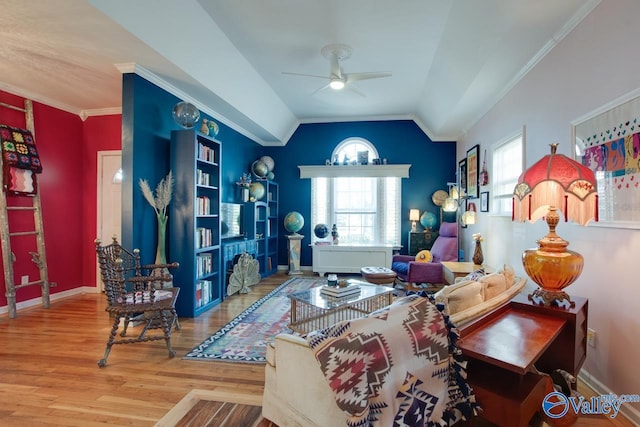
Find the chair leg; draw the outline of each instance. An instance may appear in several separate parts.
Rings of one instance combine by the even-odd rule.
[[[173,326],[173,319],[170,323],[167,317],[167,310],[163,310],[159,312],[165,339],[169,355],[169,359],[175,357],[176,352],[173,349],[171,343],[171,333]]]
[[[105,352],[103,358],[98,361],[98,367],[102,367],[106,366],[108,356],[109,356],[112,347],[114,343],[116,334],[119,327],[120,321],[122,317],[120,316],[115,316],[113,325],[110,334],[106,347]],[[126,325],[126,320],[125,323]]]

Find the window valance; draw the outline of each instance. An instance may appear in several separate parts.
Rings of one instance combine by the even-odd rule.
[[[297,166],[300,170],[300,178],[323,178],[346,177],[390,177],[409,178],[409,172],[410,164],[396,164],[388,165],[346,165],[326,166],[322,165],[318,166]]]

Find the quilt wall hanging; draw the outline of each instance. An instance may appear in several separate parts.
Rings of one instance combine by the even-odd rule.
[[[3,190],[9,194],[20,195],[33,195],[37,193],[37,183],[36,174],[42,173],[42,168],[32,133],[28,130],[4,125],[0,125],[0,139],[2,158]]]
[[[640,93],[632,93],[590,114],[588,118],[574,122],[574,143],[577,148],[577,160],[594,171],[597,183],[600,225],[627,228],[640,228]]]

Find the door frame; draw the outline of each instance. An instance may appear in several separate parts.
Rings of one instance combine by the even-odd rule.
[[[96,236],[101,236],[102,214],[102,202],[103,190],[102,186],[103,164],[104,157],[117,156],[122,157],[122,150],[102,150],[97,152],[97,172],[96,179],[97,183],[96,218]],[[100,268],[96,258],[95,271],[95,286],[99,291],[103,291],[103,287],[100,274]]]

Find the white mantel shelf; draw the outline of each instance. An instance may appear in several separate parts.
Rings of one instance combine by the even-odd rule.
[[[325,177],[329,178],[338,177],[392,177],[409,178],[409,172],[410,164],[393,164],[379,165],[370,164],[366,165],[332,165],[328,166],[324,165],[314,166],[297,166],[300,170],[300,178],[310,178]]]

